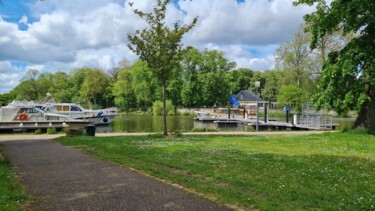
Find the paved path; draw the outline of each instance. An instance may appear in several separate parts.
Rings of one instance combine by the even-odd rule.
[[[228,209],[185,192],[177,188],[133,171],[100,160],[83,153],[79,150],[68,148],[52,141],[44,140],[24,140],[22,141],[16,141],[2,142],[5,153],[15,167],[15,169],[25,187],[27,192],[38,199],[27,206],[27,210],[220,210],[228,210]]]

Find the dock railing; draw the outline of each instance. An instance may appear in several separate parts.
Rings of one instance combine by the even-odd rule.
[[[303,116],[299,116],[299,122],[295,123],[296,124],[300,125],[300,126],[312,129],[320,130],[323,129],[332,129],[333,126],[332,117],[329,117],[317,115],[301,115]]]

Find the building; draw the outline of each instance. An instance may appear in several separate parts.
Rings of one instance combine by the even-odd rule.
[[[245,108],[247,115],[252,116],[256,116],[257,105],[257,101],[258,103],[259,109],[263,111],[264,107],[268,106],[268,101],[265,101],[259,96],[252,92],[248,90],[241,90],[235,97],[235,98],[241,105],[241,107]]]

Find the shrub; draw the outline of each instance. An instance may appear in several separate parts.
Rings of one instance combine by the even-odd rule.
[[[56,128],[50,127],[47,129],[47,134],[56,134],[57,133]]]
[[[178,130],[176,130],[175,133],[175,137],[182,137],[183,136],[182,131]]]
[[[218,132],[218,130],[213,128],[194,128],[190,131],[195,132]]]
[[[37,129],[33,132],[36,134],[41,134],[42,133],[41,129]]]
[[[156,115],[163,115],[163,105],[162,101],[155,101],[153,104],[153,114]],[[167,100],[166,103],[166,113],[169,115],[175,115],[175,107],[173,105],[171,100]]]
[[[245,132],[254,132],[255,130],[253,126],[247,126],[245,130],[247,131]]]

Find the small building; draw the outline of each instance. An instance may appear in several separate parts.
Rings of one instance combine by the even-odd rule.
[[[258,100],[258,103],[259,109],[264,109],[264,107],[268,106],[268,101],[263,100],[262,98],[251,91],[247,90],[241,90],[236,96],[235,94],[235,99],[242,105],[240,106],[246,108],[248,115],[252,116],[256,115],[256,104]]]

